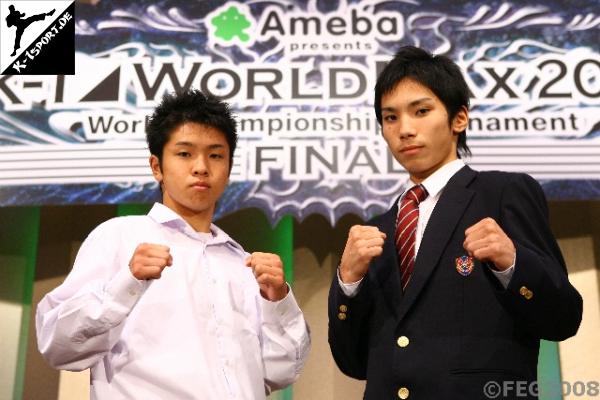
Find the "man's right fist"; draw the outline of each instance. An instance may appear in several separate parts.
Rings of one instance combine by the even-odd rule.
[[[172,258],[169,247],[163,245],[146,243],[142,243],[137,246],[129,263],[130,270],[135,278],[139,280],[156,279],[160,278],[164,268],[172,265]]]
[[[350,229],[347,242],[342,257],[340,264],[340,277],[344,283],[353,283],[362,279],[367,272],[370,263],[373,258],[382,254],[384,242],[386,235],[375,227],[369,226],[354,225]]]

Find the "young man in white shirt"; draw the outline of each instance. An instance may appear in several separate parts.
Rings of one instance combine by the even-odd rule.
[[[227,104],[195,90],[165,96],[146,127],[152,173],[161,187],[164,202],[155,204],[148,215],[114,218],[98,226],[82,244],[73,268],[63,284],[45,296],[38,305],[36,323],[39,350],[52,367],[76,371],[91,368],[91,399],[263,399],[273,390],[285,387],[297,378],[309,351],[310,339],[306,322],[284,277],[282,262],[276,254],[248,253],[212,222],[215,205],[227,185],[237,140],[236,125]]]
[[[367,222],[351,228],[337,276],[332,283],[329,300],[329,340],[333,355],[340,369],[349,376],[367,380],[364,399],[482,399],[486,398],[537,399],[537,364],[540,339],[561,341],[576,333],[582,318],[582,298],[568,280],[565,264],[548,224],[547,205],[541,186],[528,175],[495,171],[477,172],[465,165],[460,156],[470,153],[466,143],[468,120],[469,90],[458,66],[445,56],[434,56],[421,49],[408,46],[402,48],[379,75],[375,90],[375,111],[390,151],[410,175],[405,191],[389,211]]]

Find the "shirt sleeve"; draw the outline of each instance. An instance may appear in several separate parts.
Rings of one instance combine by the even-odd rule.
[[[279,301],[273,302],[265,299],[258,295],[262,311],[261,336],[262,353],[265,372],[265,380],[266,392],[269,393],[274,390],[283,388],[291,384],[297,379],[309,353],[311,344],[309,328],[290,288],[286,297]]]
[[[504,289],[508,288],[508,286],[513,275],[516,262],[516,254],[515,257],[511,266],[505,270],[504,271],[500,271],[493,268],[489,268],[496,277],[504,288]]]
[[[73,268],[64,283],[46,295],[38,305],[36,313],[36,326],[38,349],[51,366],[57,368],[78,371],[91,367],[115,345],[124,326],[123,322],[138,301],[148,285],[147,281],[140,281],[133,277],[127,265],[119,265],[118,246],[115,242],[116,233],[105,223],[94,230],[83,243],[77,256]]]
[[[338,266],[337,273],[337,280],[338,278],[339,285],[342,291],[347,297],[351,298],[355,297],[358,293],[359,292],[360,284],[363,280],[362,277],[359,281],[351,283],[344,283],[341,278]]]

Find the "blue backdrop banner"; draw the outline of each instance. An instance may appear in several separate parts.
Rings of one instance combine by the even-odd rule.
[[[323,214],[333,223],[346,212],[366,218],[385,210],[401,191],[406,174],[389,154],[373,112],[373,89],[377,74],[401,45],[412,44],[452,58],[463,68],[472,94],[468,142],[474,155],[466,162],[479,170],[497,169],[527,172],[540,181],[549,199],[600,199],[600,58],[597,38],[600,28],[597,0],[520,2],[383,0],[333,1],[256,0],[231,2],[211,1],[103,1],[76,5],[76,74],[52,76],[0,75],[0,202],[1,206],[86,203],[151,202],[159,191],[150,173],[144,133],[145,120],[165,92],[193,86],[227,100],[236,112],[240,136],[229,186],[218,206],[217,216],[248,206],[259,207],[275,222],[285,213],[301,218],[313,213]]]

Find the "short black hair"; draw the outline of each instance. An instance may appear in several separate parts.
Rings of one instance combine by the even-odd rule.
[[[469,88],[458,65],[447,57],[439,55],[433,55],[422,49],[412,46],[403,46],[396,54],[379,75],[375,88],[375,111],[378,122],[382,124],[381,100],[383,96],[393,91],[397,84],[404,79],[411,79],[426,87],[434,93],[444,105],[448,114],[449,125],[463,106],[469,109]],[[462,155],[470,156],[471,152],[466,142],[466,130],[459,133],[457,147],[458,158]]]
[[[162,164],[163,149],[173,131],[183,123],[192,122],[212,127],[220,131],[225,135],[230,151],[230,170],[233,164],[233,156],[238,140],[236,122],[228,104],[209,94],[205,94],[195,89],[189,89],[165,94],[160,103],[149,118],[146,125],[146,139],[150,153],[158,158],[158,162]]]

